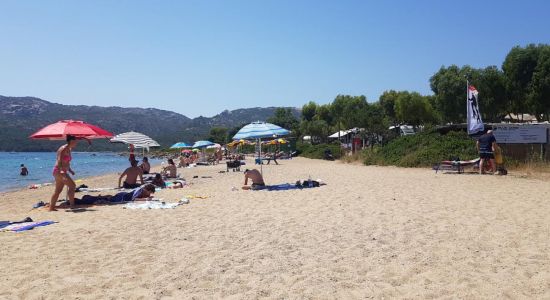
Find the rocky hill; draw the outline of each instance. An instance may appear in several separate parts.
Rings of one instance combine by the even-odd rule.
[[[196,140],[206,138],[211,127],[225,127],[230,128],[242,125],[256,120],[265,120],[273,115],[276,107],[239,109],[232,111],[225,111],[213,117],[200,117],[192,119],[178,113],[151,108],[133,108],[65,105],[49,102],[35,97],[12,97],[0,96],[0,151],[50,151],[56,149],[60,142],[30,140],[28,136],[45,125],[65,119],[82,120],[102,127],[116,134],[133,130],[148,135],[159,142],[164,148],[178,141],[192,142]],[[79,150],[91,150],[95,151],[124,149],[124,147],[111,144],[105,141],[94,141],[92,146],[82,145]],[[299,115],[299,109],[294,109],[296,115]]]

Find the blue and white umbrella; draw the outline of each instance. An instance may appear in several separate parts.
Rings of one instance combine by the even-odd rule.
[[[180,142],[176,143],[169,148],[173,149],[186,148],[190,148],[193,146],[191,145],[190,145],[184,142]]]
[[[290,134],[289,131],[279,126],[270,123],[260,122],[254,122],[247,125],[242,128],[233,136],[233,140],[250,139],[273,138],[273,137],[284,136]]]
[[[214,145],[214,143],[209,141],[196,141],[192,146],[192,148],[199,148],[197,149],[205,148],[209,146]]]
[[[260,160],[260,170],[263,174],[263,164],[261,161],[261,145],[260,140],[263,138],[273,138],[290,134],[290,131],[279,126],[269,123],[261,122],[257,121],[259,122],[254,122],[247,125],[242,128],[233,136],[233,140],[250,139],[254,139],[258,141],[257,145],[259,149],[258,156]]]

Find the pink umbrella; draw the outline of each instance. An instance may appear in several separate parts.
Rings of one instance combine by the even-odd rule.
[[[113,134],[97,126],[80,121],[68,120],[64,120],[51,124],[39,130],[30,136],[30,138],[35,139],[60,140],[64,140],[68,134],[82,139],[88,139],[109,138],[113,137]]]

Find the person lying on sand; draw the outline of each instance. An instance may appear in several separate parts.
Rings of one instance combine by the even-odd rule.
[[[144,183],[143,178],[143,170],[137,166],[137,161],[133,160],[132,162],[131,160],[131,167],[127,168],[120,176],[118,182],[118,188],[122,187],[128,189],[136,188],[140,186],[140,184],[137,184],[137,178],[139,177],[142,185]],[[126,176],[126,178],[123,185],[121,187],[121,181],[124,176]]]
[[[172,182],[172,185],[168,186],[169,189],[177,189],[182,188],[186,185],[186,181],[184,180],[177,180]]]
[[[265,183],[262,174],[256,169],[251,169],[253,170],[246,169],[244,173],[245,177],[244,187],[243,185],[242,189],[245,190],[250,190],[248,189],[256,190],[260,190],[264,188],[265,188]],[[248,179],[252,180],[252,185],[248,187]]]
[[[98,195],[100,196],[85,195],[80,199],[75,199],[75,205],[87,205],[98,204],[102,202],[107,203],[129,202],[132,201],[147,201],[152,199],[151,195],[155,193],[155,186],[152,184],[146,184],[141,187],[137,188],[132,191],[128,192],[120,192],[113,196],[111,195]]]

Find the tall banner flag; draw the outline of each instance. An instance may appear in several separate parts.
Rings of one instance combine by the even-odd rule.
[[[484,131],[484,126],[479,109],[478,100],[478,92],[473,85],[467,84],[468,88],[467,89],[467,126],[469,135],[475,134]]]

